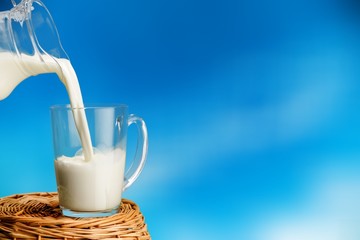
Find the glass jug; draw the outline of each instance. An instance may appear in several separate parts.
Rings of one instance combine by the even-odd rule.
[[[39,0],[22,0],[17,4],[15,0],[11,0],[10,9],[0,12],[0,100],[6,98],[20,82],[29,77],[48,72],[53,72],[48,68],[50,64],[58,66],[61,75],[61,69],[57,61],[58,58],[64,58],[69,59],[61,45],[58,33],[55,25],[50,13],[44,4]],[[46,60],[47,64],[43,64]]]

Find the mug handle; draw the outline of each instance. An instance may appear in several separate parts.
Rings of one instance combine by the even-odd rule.
[[[148,134],[146,125],[143,119],[133,114],[130,114],[127,123],[129,127],[132,124],[136,124],[138,131],[137,145],[134,158],[128,170],[126,171],[125,176],[123,190],[124,191],[133,184],[140,174],[144,166],[147,155],[148,149]]]

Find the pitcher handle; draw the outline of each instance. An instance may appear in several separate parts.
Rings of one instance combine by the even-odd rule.
[[[140,174],[144,166],[147,155],[148,149],[148,134],[146,125],[144,120],[141,118],[133,114],[130,114],[128,118],[128,122],[127,123],[129,127],[132,124],[136,124],[138,131],[137,145],[134,158],[128,170],[126,171],[125,176],[125,180],[123,188],[123,192],[124,191],[133,184]]]

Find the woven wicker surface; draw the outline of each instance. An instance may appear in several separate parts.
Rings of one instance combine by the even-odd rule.
[[[149,240],[151,239],[144,221],[144,217],[135,203],[129,200],[123,199],[118,213],[110,217],[96,218],[71,218],[62,216],[59,206],[57,193],[30,193],[32,194],[13,195],[8,197],[0,198],[0,239],[91,239],[106,239]]]

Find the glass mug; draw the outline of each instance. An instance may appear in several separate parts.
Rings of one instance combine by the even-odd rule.
[[[55,159],[55,167],[57,187],[59,196],[59,204],[62,211],[63,215],[73,217],[100,217],[112,215],[116,213],[121,202],[122,192],[132,185],[141,172],[144,166],[147,154],[148,144],[148,137],[146,125],[143,119],[132,114],[128,115],[128,107],[124,105],[98,106],[86,106],[83,108],[72,108],[68,105],[51,106],[51,113]],[[80,114],[85,114],[92,145],[90,148],[92,155],[92,159],[85,159],[82,144],[80,141],[79,132],[82,126],[76,126],[74,119]],[[125,172],[125,165],[127,138],[128,127],[133,124],[137,125],[138,133],[137,146],[134,159],[129,168]],[[81,129],[84,131],[88,129]]]

